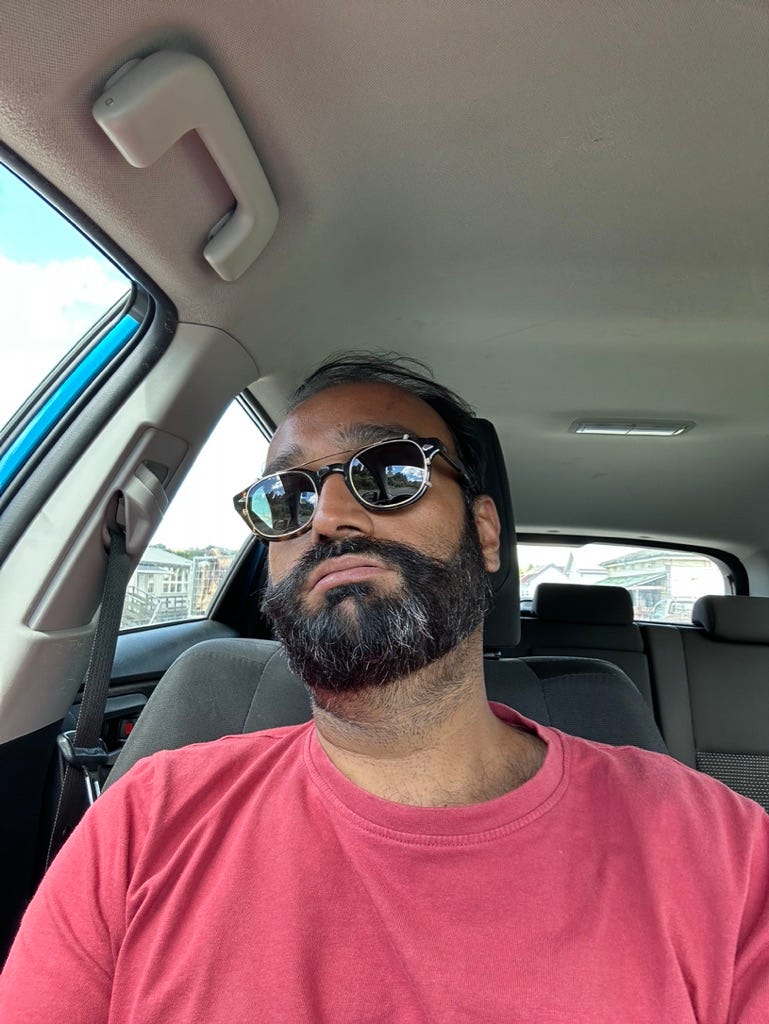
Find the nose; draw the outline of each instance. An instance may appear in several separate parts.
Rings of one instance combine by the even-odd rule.
[[[357,533],[371,535],[374,525],[372,517],[368,510],[358,503],[350,492],[340,472],[332,472],[325,478],[321,487],[311,528],[313,541],[326,540]]]

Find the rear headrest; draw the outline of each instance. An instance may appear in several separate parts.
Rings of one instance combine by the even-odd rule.
[[[703,596],[695,602],[692,612],[692,622],[701,627],[715,639],[738,643],[769,644],[769,598],[738,596]]]
[[[493,606],[487,614],[484,627],[484,647],[488,650],[503,652],[516,646],[520,639],[519,578],[515,529],[511,498],[504,458],[495,428],[488,420],[478,418],[475,422],[486,460],[483,469],[483,492],[492,497],[496,505],[500,520],[500,568],[491,578],[494,600]]]
[[[627,590],[618,586],[595,586],[576,584],[540,583],[536,589],[533,600],[533,612],[542,621],[611,625],[632,625],[634,616],[632,598]]]

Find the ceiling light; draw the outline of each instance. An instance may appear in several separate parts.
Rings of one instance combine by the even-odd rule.
[[[690,421],[630,420],[612,420],[592,419],[590,420],[577,420],[572,423],[569,429],[570,433],[628,436],[669,437],[681,435],[696,425]]]

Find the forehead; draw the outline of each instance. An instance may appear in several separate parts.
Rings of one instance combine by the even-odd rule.
[[[378,439],[374,428],[384,427],[386,436],[407,433],[422,437],[436,437],[453,447],[450,431],[442,418],[425,402],[412,394],[392,385],[379,383],[352,383],[332,386],[304,402],[288,415],[278,428],[269,449],[267,459],[268,467],[278,460],[286,466],[300,464],[331,453],[345,451]]]

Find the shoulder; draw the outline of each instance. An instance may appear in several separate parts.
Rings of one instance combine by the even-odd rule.
[[[715,841],[720,829],[725,837],[734,837],[740,834],[743,842],[750,830],[769,842],[769,816],[759,804],[738,794],[714,778],[680,763],[671,756],[628,746],[616,747],[562,734],[571,764],[571,781],[574,786],[599,795],[615,808],[617,804],[630,805],[638,818],[654,818],[657,832],[668,822],[675,822],[676,826],[708,830]]]
[[[752,822],[760,833],[769,835],[769,816],[759,804],[738,794],[711,776],[684,765],[668,754],[654,752],[632,746],[616,746],[576,736],[550,726],[544,726],[526,718],[508,708],[492,704],[496,713],[513,724],[534,733],[547,742],[554,757],[562,758],[571,796],[582,796],[590,802],[605,801],[608,807],[629,803],[639,816],[668,812],[700,822],[715,815]]]
[[[302,740],[314,726],[312,722],[251,733],[228,736],[212,741],[194,744],[173,750],[162,750],[140,760],[103,795],[102,801],[130,800],[137,791],[143,792],[145,804],[159,802],[167,807],[169,801],[198,799],[205,794],[210,798],[223,789],[231,788],[235,780],[252,782],[281,767],[285,768],[301,757]]]

